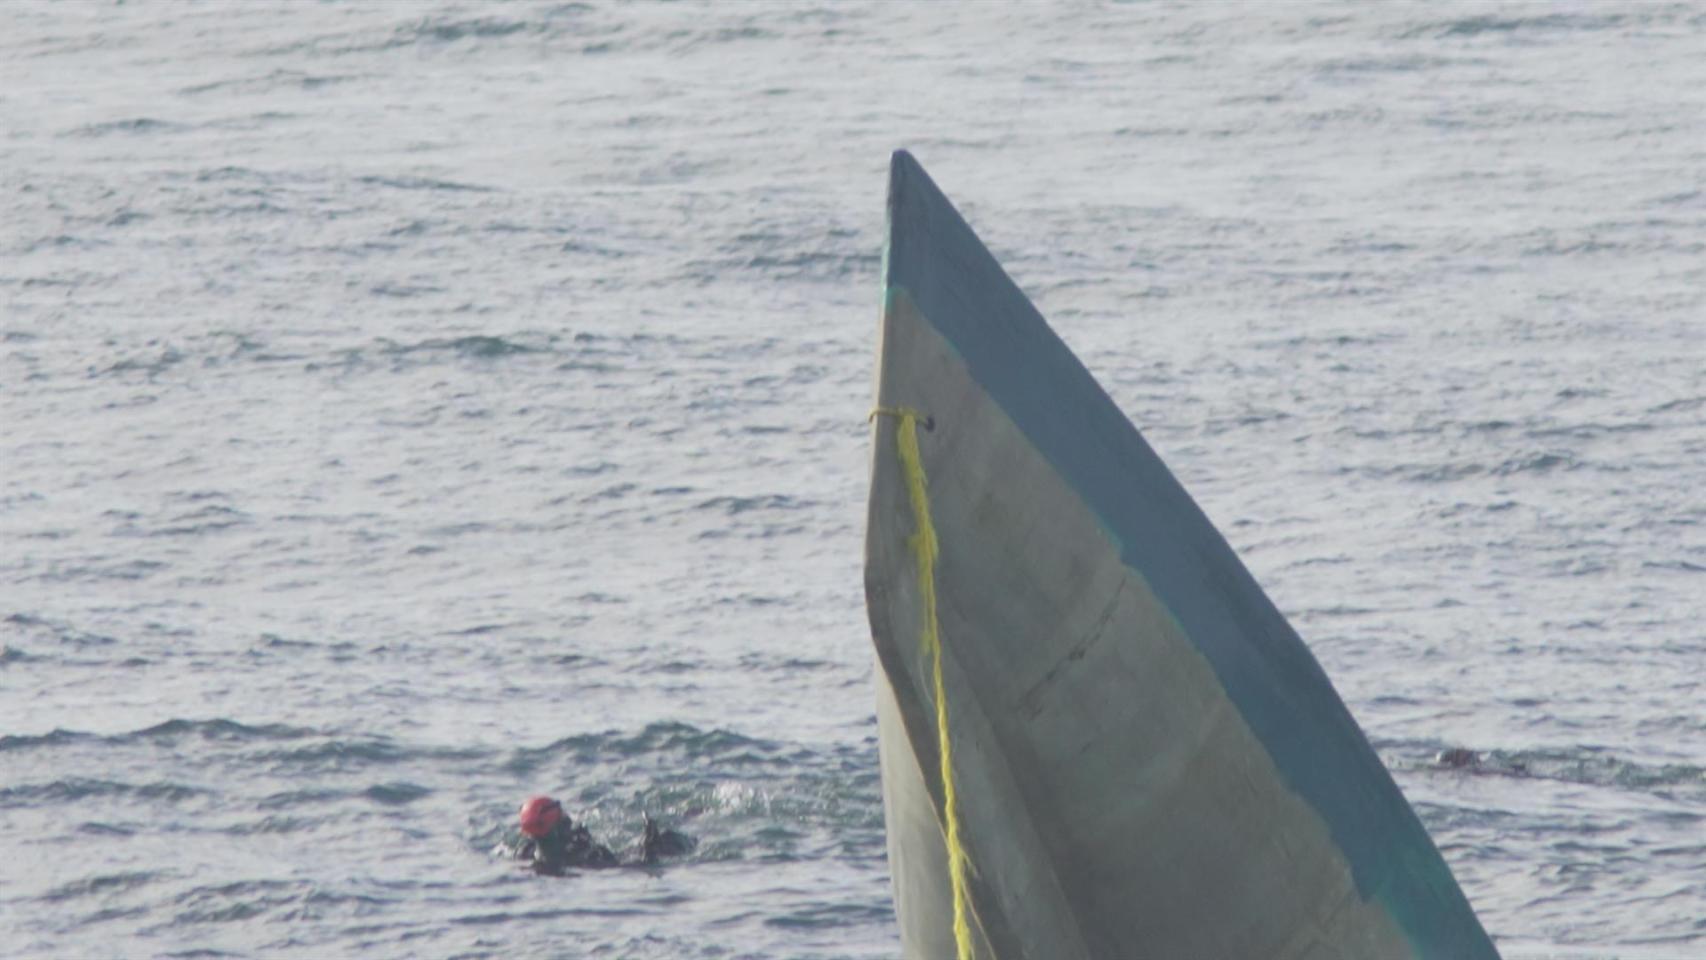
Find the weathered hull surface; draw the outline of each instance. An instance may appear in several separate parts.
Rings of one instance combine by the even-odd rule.
[[[917,435],[940,552],[934,571],[945,696],[975,955],[1006,960],[1093,957],[1115,960],[1364,960],[1418,957],[1463,960],[1498,956],[1447,866],[1311,654],[1182,487],[1026,299],[911,157],[898,152],[892,166],[877,406],[919,412]],[[896,448],[897,417],[876,416],[865,568],[868,606],[879,665],[879,733],[897,910],[907,957],[954,956],[933,660],[926,646],[913,510]]]

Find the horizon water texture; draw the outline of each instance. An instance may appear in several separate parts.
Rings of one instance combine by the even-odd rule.
[[[888,958],[899,952],[887,877],[861,561],[886,164],[893,148],[911,149],[1212,518],[1315,652],[1438,843],[1506,958],[1706,958],[1706,71],[1706,7],[1699,4],[11,3],[0,6],[0,942],[6,956]],[[614,846],[632,845],[647,811],[701,838],[695,854],[666,868],[539,879],[501,856],[522,797],[552,791]]]

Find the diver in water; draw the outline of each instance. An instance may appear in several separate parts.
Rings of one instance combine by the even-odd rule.
[[[537,873],[560,877],[571,868],[595,869],[624,865],[608,847],[594,841],[586,827],[575,825],[557,800],[542,795],[529,798],[520,809],[520,828],[527,838],[515,853],[518,858],[529,860]],[[647,814],[640,864],[656,864],[662,857],[684,855],[692,849],[693,839],[677,831],[662,829]]]

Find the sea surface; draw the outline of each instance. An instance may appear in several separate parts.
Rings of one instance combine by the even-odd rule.
[[[328,957],[894,958],[899,951],[886,867],[861,558],[886,167],[893,148],[910,148],[1206,509],[1314,650],[1432,832],[1506,957],[1706,958],[1706,5],[1653,3],[304,3],[6,3],[0,4],[0,954],[23,957]],[[552,791],[614,846],[632,845],[647,811],[700,837],[695,854],[665,869],[539,879],[503,857],[521,798]]]

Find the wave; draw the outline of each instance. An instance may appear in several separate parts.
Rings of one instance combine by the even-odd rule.
[[[167,517],[154,527],[124,524],[113,531],[113,536],[160,537],[199,536],[249,525],[253,518],[243,511],[215,504],[205,506],[192,511]]]
[[[894,916],[894,909],[887,900],[874,899],[863,903],[820,903],[808,905],[764,920],[764,925],[788,929],[825,930],[847,927],[866,927],[890,922]]]
[[[119,642],[113,637],[81,630],[62,622],[20,613],[7,616],[1,623],[35,634],[38,638],[46,639],[80,648],[113,646]]]
[[[538,758],[568,754],[586,763],[607,759],[622,759],[670,753],[697,760],[717,759],[721,760],[742,759],[761,764],[787,762],[780,755],[784,748],[775,742],[756,739],[722,729],[703,730],[690,724],[675,722],[655,722],[633,735],[614,730],[563,738],[543,748],[517,750],[516,758]]]
[[[249,58],[310,54],[327,57],[420,50],[453,50],[488,45],[543,45],[559,56],[595,56],[621,52],[651,51],[684,54],[714,47],[780,39],[781,34],[769,28],[773,11],[761,17],[740,12],[729,15],[700,15],[682,21],[676,29],[630,31],[604,7],[572,1],[529,10],[527,16],[469,16],[452,13],[411,18],[385,26],[328,34],[306,40],[247,51]],[[793,20],[804,20],[797,11]]]
[[[1590,467],[1601,470],[1616,470],[1612,465],[1587,463],[1569,452],[1536,451],[1512,456],[1496,462],[1468,461],[1357,466],[1343,467],[1340,472],[1358,474],[1372,479],[1405,481],[1426,484],[1450,484],[1482,476],[1509,477],[1521,475],[1545,475],[1558,472],[1571,472]]]
[[[351,740],[335,739],[322,741],[302,747],[256,753],[249,758],[254,762],[268,764],[273,772],[322,772],[365,768],[374,765],[388,765],[401,762],[413,756],[413,752],[383,737]]]
[[[470,360],[491,361],[538,355],[556,356],[572,364],[616,358],[639,345],[674,341],[643,336],[610,338],[583,333],[568,337],[551,332],[524,331],[507,333],[475,333],[402,342],[384,338],[357,346],[323,347],[314,352],[279,347],[253,334],[216,332],[171,343],[148,343],[145,349],[97,359],[87,366],[87,377],[158,383],[172,375],[175,379],[195,377],[198,371],[238,364],[267,365],[298,361],[306,372],[326,370],[342,372],[409,369],[424,363]],[[438,286],[383,282],[368,289],[373,296],[412,298],[443,292]],[[600,369],[611,369],[610,363],[594,363]]]
[[[522,32],[538,32],[542,29],[541,25],[524,21],[503,19],[496,17],[480,17],[467,19],[427,18],[397,29],[397,40],[401,45],[422,41],[450,43],[466,39],[477,39],[503,37]]]
[[[476,359],[492,359],[521,354],[534,354],[548,352],[550,346],[523,342],[517,338],[508,338],[498,335],[469,335],[455,338],[434,338],[412,343],[397,343],[383,340],[381,347],[382,352],[392,355],[405,355],[424,352],[443,352]]]
[[[85,799],[123,797],[174,804],[209,795],[208,789],[167,781],[137,784],[111,780],[73,777],[39,784],[25,784],[0,788],[0,808],[24,808],[66,803]]]
[[[696,509],[722,512],[730,516],[734,516],[756,510],[792,510],[805,509],[817,506],[817,502],[781,494],[761,494],[747,497],[733,496],[720,496],[706,500],[696,505]]]
[[[1630,17],[1622,13],[1588,14],[1551,13],[1531,16],[1502,16],[1494,14],[1475,15],[1417,25],[1400,34],[1401,39],[1434,38],[1468,38],[1486,35],[1511,35],[1521,33],[1567,32],[1571,31],[1590,32],[1614,29],[1627,23]]]
[[[248,836],[295,833],[318,828],[327,822],[328,817],[310,817],[270,814],[254,821],[248,821],[223,827],[218,830],[219,833],[230,836]]]
[[[1489,750],[1480,751],[1462,747],[1448,747],[1437,750],[1427,765],[1437,769],[1458,771],[1468,775],[1550,780],[1583,785],[1649,790],[1664,788],[1696,786],[1706,790],[1706,767],[1686,763],[1664,764],[1641,763],[1620,758],[1601,748],[1583,747],[1572,749]]]
[[[79,899],[90,896],[125,892],[171,875],[163,871],[125,871],[117,873],[94,875],[53,888],[41,895],[41,899],[53,902]]]
[[[182,926],[243,921],[268,913],[276,908],[300,904],[315,892],[315,885],[305,880],[250,880],[223,884],[196,887],[179,895],[171,902],[182,908],[175,914],[171,926]]]
[[[864,232],[850,225],[825,228],[817,218],[769,225],[740,234],[719,244],[715,255],[686,262],[683,279],[695,283],[709,283],[743,272],[753,272],[779,281],[842,282],[858,278],[875,278],[882,259]]]
[[[242,742],[292,740],[316,735],[314,730],[282,724],[249,725],[226,719],[196,720],[174,719],[134,731],[111,735],[100,735],[64,729],[56,729],[45,734],[20,736],[14,735],[0,736],[0,752],[21,751],[94,743],[118,746],[141,743],[167,744],[172,745],[189,738],[218,742]]]
[[[108,739],[117,742],[133,739],[170,740],[193,736],[206,740],[224,741],[291,740],[315,735],[315,731],[308,728],[279,724],[249,725],[226,719],[196,720],[174,719],[132,733]]]
[[[363,791],[362,796],[377,803],[388,806],[405,806],[430,795],[435,791],[424,786],[404,781],[397,781],[374,785]]]
[[[372,175],[357,177],[357,182],[369,185],[401,190],[467,192],[494,193],[494,188],[479,185],[414,176],[388,176]]]
[[[100,137],[117,134],[122,135],[141,135],[176,132],[190,129],[187,125],[145,117],[138,117],[128,119],[94,123],[78,127],[69,132],[69,135],[83,137]]]
[[[15,751],[23,751],[46,747],[62,746],[68,744],[86,742],[100,739],[93,735],[60,729],[56,729],[46,734],[38,735],[10,735],[0,736],[0,753]]]
[[[311,91],[357,79],[353,74],[312,74],[299,70],[277,69],[263,75],[207,82],[178,88],[177,93],[187,96],[195,96],[216,91],[247,94],[266,93],[281,89]]]

